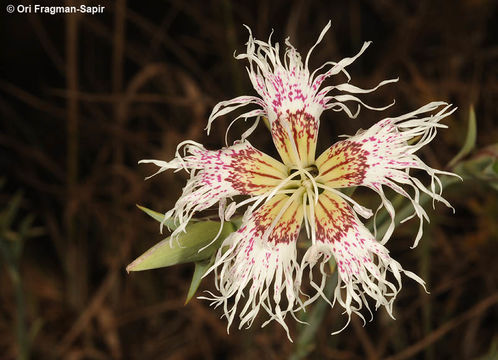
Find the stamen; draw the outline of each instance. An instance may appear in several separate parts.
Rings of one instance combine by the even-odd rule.
[[[311,175],[311,173],[304,169],[301,169],[301,172],[305,174],[310,180],[312,183],[315,193],[315,205],[318,201],[318,199],[319,193],[317,183],[315,180],[313,175]]]
[[[299,154],[296,143],[295,144],[294,138],[292,135],[291,128],[291,124],[289,124],[289,122],[287,118],[284,119],[286,120],[281,122],[287,134],[289,140],[291,144],[291,148],[294,154],[293,154],[295,158],[295,162],[296,162],[298,167],[301,168],[302,166],[302,161],[299,155]]]
[[[307,193],[303,193],[303,197],[302,201],[303,205],[303,215],[306,232],[308,239],[310,236],[310,227],[308,222],[309,220],[306,207],[308,201],[307,197]]]
[[[330,187],[326,185],[319,183],[317,183],[317,186],[323,189],[334,193],[352,204],[353,204],[353,209],[359,214],[363,217],[367,219],[371,217],[374,213],[369,209],[364,207],[359,204],[350,197],[338,190]]]
[[[312,200],[313,195],[310,190],[309,188],[306,190],[309,202],[310,203],[303,205],[306,207],[308,204],[309,208],[309,224],[311,229],[312,239],[312,244],[316,244],[316,231],[315,216],[314,203]],[[318,198],[317,196],[316,201],[317,203]]]
[[[300,173],[299,172],[295,172],[282,181],[280,184],[270,191],[261,195],[255,196],[257,199],[250,209],[248,209],[248,213],[250,213],[255,209],[265,200],[265,204],[266,203],[274,197],[284,186],[288,185],[294,181],[290,180],[300,175]],[[246,204],[253,200],[254,199],[248,199],[238,204]],[[296,190],[292,190],[293,193]]]
[[[255,195],[252,197],[247,199],[240,202],[236,205],[236,209],[237,209],[248,204],[252,202],[256,202],[257,200],[264,199],[268,196],[268,192],[264,194],[259,195]],[[275,193],[275,195],[282,194],[288,194],[293,193],[296,191],[293,189],[283,189],[285,190],[280,190]]]
[[[278,191],[283,187],[288,184],[291,183],[291,179],[301,174],[299,173],[296,173],[292,174],[284,180],[270,192],[269,193],[268,197],[266,202],[270,200],[276,193]]]

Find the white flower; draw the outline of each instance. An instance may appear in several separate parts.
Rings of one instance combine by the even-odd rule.
[[[352,101],[363,104],[358,98],[350,94],[330,95],[332,89],[352,93],[369,92],[393,80],[383,81],[374,89],[363,90],[348,84],[321,87],[324,80],[340,72],[347,74],[345,67],[355,60],[368,46],[367,42],[355,57],[327,63],[310,75],[308,68],[309,51],[303,66],[299,54],[288,42],[283,65],[279,56],[279,46],[249,38],[247,53],[236,57],[249,59],[249,76],[260,97],[245,96],[217,104],[208,122],[241,106],[253,103],[261,107],[241,115],[245,118],[263,116],[268,119],[273,139],[282,161],[277,160],[254,148],[246,139],[217,151],[206,150],[202,145],[189,141],[179,145],[175,159],[171,161],[142,160],[156,164],[161,172],[167,169],[186,170],[191,176],[174,208],[167,213],[164,219],[173,218],[181,225],[172,233],[172,239],[182,231],[195,213],[217,204],[221,220],[226,221],[237,209],[247,206],[240,229],[226,238],[218,252],[212,269],[216,275],[216,287],[219,293],[208,296],[215,306],[222,306],[229,326],[238,314],[241,327],[252,323],[261,309],[288,330],[284,320],[286,315],[301,309],[322,296],[326,277],[324,266],[333,256],[337,264],[338,282],[333,301],[342,305],[349,316],[354,312],[361,316],[360,309],[364,306],[368,307],[367,296],[373,298],[376,308],[383,305],[392,317],[392,303],[400,289],[402,272],[424,286],[423,281],[389,256],[389,252],[384,246],[394,228],[394,208],[383,192],[383,185],[410,199],[421,225],[427,215],[419,203],[419,193],[423,192],[449,206],[440,194],[442,189],[438,176],[446,173],[431,168],[413,154],[435,137],[437,128],[446,127],[439,122],[455,110],[445,103],[433,102],[411,113],[395,118],[384,119],[367,130],[336,143],[319,156],[315,156],[320,114],[326,109],[343,110],[350,116],[355,116],[343,102]],[[378,242],[357,216],[368,218],[373,214],[337,189],[363,185],[377,192],[393,221],[382,241]],[[302,223],[311,244],[299,262],[296,244]],[[304,299],[300,290],[305,270],[309,270],[309,281],[317,293]],[[410,173],[411,168],[426,171],[432,180],[429,189]],[[319,266],[322,277],[318,283],[313,280],[312,268]],[[330,26],[330,22],[320,35],[316,46]],[[395,284],[388,279],[388,272],[394,274]],[[421,238],[421,226],[414,244]],[[435,115],[427,114],[439,109]],[[419,141],[409,144],[415,137]]]

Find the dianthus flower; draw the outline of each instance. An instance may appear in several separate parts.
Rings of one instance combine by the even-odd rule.
[[[256,40],[250,34],[246,52],[235,57],[249,60],[248,74],[259,97],[243,96],[219,103],[213,110],[208,123],[208,130],[213,120],[243,106],[254,104],[258,107],[245,113],[238,118],[265,117],[281,161],[275,159],[253,147],[246,138],[254,126],[237,142],[220,150],[207,150],[200,144],[190,141],[180,143],[173,161],[141,160],[159,166],[158,173],[168,169],[187,170],[191,176],[174,208],[165,214],[165,220],[173,218],[179,226],[172,234],[172,239],[183,231],[194,214],[217,204],[221,222],[229,220],[238,208],[247,206],[240,228],[224,240],[217,254],[213,267],[218,293],[205,297],[223,308],[229,327],[238,312],[241,326],[250,326],[262,307],[269,315],[269,321],[276,320],[288,331],[284,318],[325,295],[323,291],[327,276],[325,266],[333,257],[337,265],[338,279],[333,301],[343,306],[349,318],[353,312],[362,317],[360,309],[368,306],[367,296],[373,299],[376,309],[383,305],[391,316],[393,301],[400,290],[402,273],[424,286],[423,280],[413,273],[405,270],[392,258],[384,245],[393,232],[395,212],[383,189],[387,187],[409,199],[420,222],[415,246],[421,237],[423,219],[429,220],[418,200],[421,192],[449,206],[441,196],[442,187],[438,175],[447,173],[429,167],[414,153],[435,138],[437,128],[447,127],[439,122],[454,111],[444,102],[433,102],[405,115],[384,119],[368,129],[334,144],[318,157],[315,153],[321,112],[327,109],[345,112],[351,118],[356,116],[345,103],[353,102],[371,109],[383,110],[366,105],[354,94],[370,92],[385,84],[397,80],[387,80],[368,90],[349,84],[350,77],[346,69],[370,44],[366,42],[356,56],[336,62],[327,62],[310,75],[308,61],[312,50],[322,39],[329,27],[329,22],[302,63],[300,55],[287,39],[284,60],[280,58],[278,44]],[[378,242],[357,216],[368,218],[373,214],[339,189],[356,186],[368,187],[378,194],[392,221],[383,238]],[[303,223],[310,244],[299,261],[297,252],[297,240]],[[348,83],[322,87],[324,81],[340,72],[346,75]],[[429,189],[409,172],[413,169],[425,171],[432,180]],[[301,287],[306,270],[314,295],[304,296]],[[313,279],[313,267],[318,267],[320,282]],[[239,194],[247,197],[239,200]]]

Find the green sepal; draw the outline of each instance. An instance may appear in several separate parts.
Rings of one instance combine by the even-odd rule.
[[[185,305],[189,303],[192,298],[195,294],[201,282],[203,277],[211,266],[213,265],[215,256],[212,256],[210,260],[207,260],[195,262],[195,267],[191,282],[185,302]]]
[[[171,218],[163,222],[164,218],[164,214],[155,211],[137,204],[136,205],[137,207],[151,217],[157,221],[164,224],[164,226],[168,227],[171,230],[175,230],[178,226],[178,224],[174,222],[175,221]]]
[[[18,213],[23,197],[23,193],[19,190],[10,200],[8,204],[0,213],[0,228],[2,232],[6,232],[11,226],[14,220]]]
[[[448,167],[452,168],[456,164],[463,158],[467,155],[474,149],[476,145],[477,131],[476,117],[473,105],[471,106],[469,112],[468,127],[466,137],[463,145],[458,154],[449,162]]]
[[[190,224],[186,226],[185,232],[178,235],[177,238],[171,241],[170,237],[163,240],[151,248],[127,266],[126,271],[139,271],[171,266],[177,264],[201,261],[210,258],[221,245],[222,241],[231,233],[235,230],[233,225],[229,222],[224,223],[223,228],[218,238],[211,244],[210,244],[216,236],[220,227],[220,223],[212,221],[204,221]],[[199,252],[204,246],[206,248]]]

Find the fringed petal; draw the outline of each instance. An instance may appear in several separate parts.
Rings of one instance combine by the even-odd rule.
[[[249,63],[247,70],[254,89],[258,92],[260,98],[249,96],[243,96],[219,103],[213,110],[208,122],[208,131],[214,119],[242,106],[253,104],[257,105],[258,109],[246,112],[237,118],[246,118],[256,116],[263,116],[269,120],[273,140],[285,165],[306,167],[312,165],[315,155],[319,118],[323,111],[330,108],[336,111],[344,111],[351,117],[356,117],[344,102],[355,102],[370,109],[381,110],[387,107],[375,108],[365,104],[357,97],[349,94],[359,94],[372,92],[381,86],[397,80],[398,79],[383,81],[373,89],[363,89],[346,83],[320,88],[324,81],[331,76],[341,73],[345,74],[349,82],[350,77],[345,69],[359,57],[370,43],[365,43],[360,52],[353,57],[349,57],[337,62],[327,62],[310,75],[308,63],[312,51],[321,41],[331,25],[330,20],[321,33],[317,41],[307,54],[304,64],[299,53],[286,38],[286,51],[281,58],[279,43],[272,44],[271,35],[267,42],[254,39],[250,29],[246,52],[235,56],[238,59],[247,59]]]
[[[316,161],[316,165],[319,171],[318,181],[331,188],[341,188],[360,185],[369,187],[375,191],[381,196],[382,204],[391,216],[392,221],[382,240],[383,244],[388,240],[394,230],[394,208],[384,194],[383,185],[387,186],[410,200],[414,208],[414,214],[420,218],[420,227],[414,243],[415,247],[422,235],[422,226],[424,217],[428,221],[427,214],[419,203],[420,192],[426,193],[433,199],[450,206],[448,202],[441,196],[442,188],[438,175],[454,175],[450,173],[434,169],[428,166],[414,153],[429,142],[436,136],[437,128],[446,128],[440,121],[451,114],[456,110],[443,102],[433,102],[413,112],[399,117],[384,119],[367,130],[345,140],[337,143],[324,152]],[[426,187],[416,178],[409,174],[410,169],[419,169],[425,171],[431,178],[430,188]],[[445,106],[434,115],[419,117],[420,115],[437,109]],[[415,194],[411,195],[403,186],[411,188]],[[416,143],[408,143],[415,139]]]
[[[401,278],[401,272],[424,286],[424,281],[413,273],[403,269],[400,264],[389,256],[389,251],[375,239],[371,233],[367,230],[345,200],[331,192],[325,191],[320,196],[315,210],[316,232],[316,242],[308,249],[303,258],[301,268],[302,273],[309,266],[310,283],[318,292],[303,304],[305,306],[313,302],[319,297],[325,297],[323,291],[327,274],[323,266],[334,256],[337,265],[338,277],[338,282],[331,305],[337,301],[345,310],[348,315],[348,324],[352,312],[364,319],[360,311],[364,305],[371,314],[367,299],[367,295],[375,301],[375,309],[384,306],[389,314],[393,319],[393,301],[402,287]],[[322,278],[319,284],[314,282],[312,274],[313,269],[318,263]],[[387,277],[390,272],[395,281],[394,283]]]
[[[213,151],[207,150],[200,144],[193,142],[185,142],[179,145],[175,159],[169,162],[154,160],[143,160],[139,163],[153,163],[161,168],[156,174],[168,169],[173,169],[177,170],[184,169],[191,175],[183,191],[174,208],[165,214],[165,220],[172,217],[179,225],[172,235],[172,239],[183,230],[196,212],[204,210],[219,202],[220,214],[225,213],[226,199],[236,195],[251,195],[255,196],[269,192],[279,185],[287,176],[287,169],[283,164],[253,147],[249,142],[241,142],[222,149]],[[232,204],[227,210],[226,214],[232,214],[235,209]],[[182,157],[180,153],[181,147],[186,155]]]
[[[298,196],[277,195],[253,213],[248,215],[247,219],[238,231],[226,238],[218,252],[215,263],[212,268],[216,275],[216,287],[220,295],[211,294],[204,298],[212,301],[215,306],[223,305],[224,315],[228,320],[228,329],[232,323],[239,308],[240,328],[244,326],[250,327],[262,307],[270,316],[270,320],[275,320],[283,326],[290,340],[288,328],[284,320],[287,313],[293,311],[298,300],[298,291],[295,287],[295,278],[298,271],[298,264],[296,260],[296,242],[303,216],[301,203]]]

